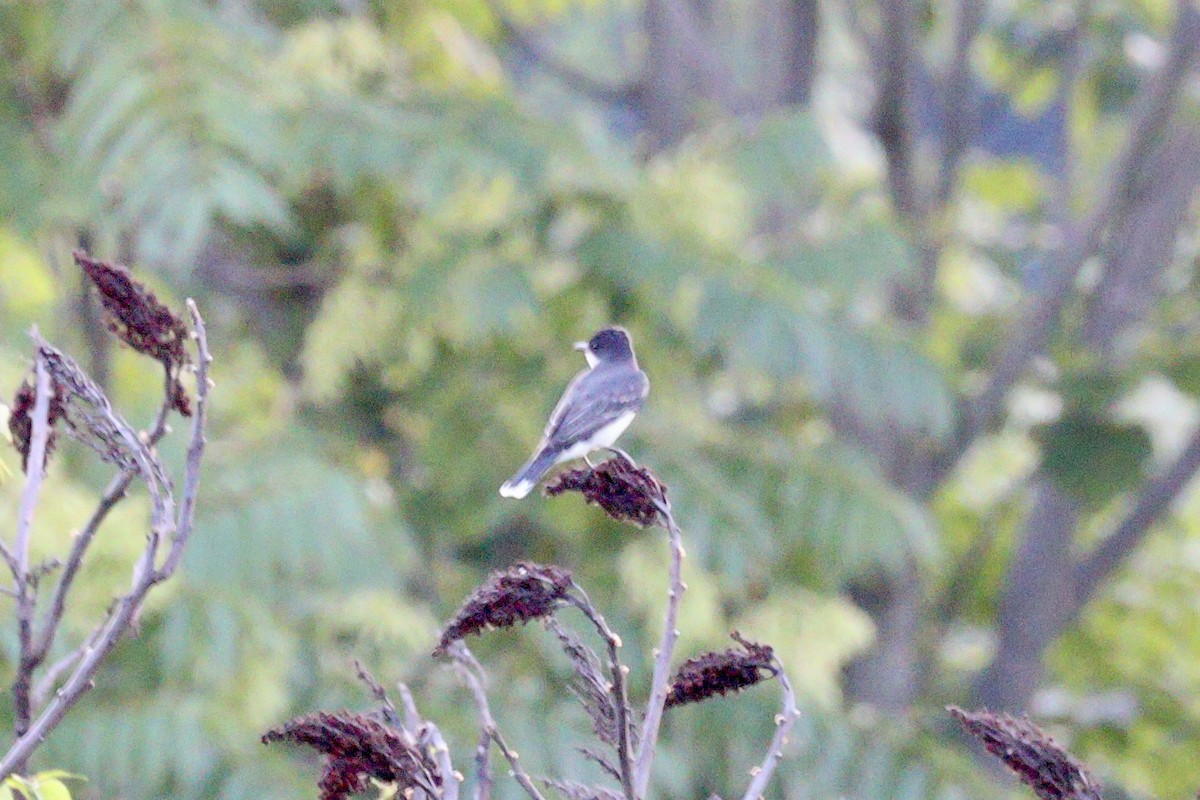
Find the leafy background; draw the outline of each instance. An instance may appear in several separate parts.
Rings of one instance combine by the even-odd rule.
[[[801,692],[805,714],[773,795],[791,800],[997,797],[1010,790],[976,764],[941,707],[969,703],[1008,623],[996,617],[1041,475],[1077,501],[1079,524],[1063,547],[1087,549],[1134,502],[1146,476],[1177,454],[1197,416],[1196,217],[1186,195],[1146,309],[1130,326],[1116,366],[1073,330],[1084,323],[1087,293],[1066,309],[1061,334],[1008,397],[1004,421],[980,436],[932,491],[905,485],[877,442],[920,454],[952,446],[987,368],[1044,281],[1055,223],[1088,205],[1120,145],[1148,71],[1138,53],[1160,52],[1181,12],[1158,0],[986,4],[968,67],[989,115],[939,217],[906,213],[888,181],[894,169],[872,118],[869,29],[886,30],[888,4],[797,3],[820,12],[820,44],[803,93],[735,114],[705,96],[662,128],[629,87],[613,101],[587,88],[602,75],[621,81],[658,40],[638,28],[660,2],[521,0],[498,7],[482,1],[216,3],[16,1],[0,7],[0,387],[15,388],[27,368],[31,323],[79,355],[133,420],[150,420],[159,386],[152,368],[104,341],[69,253],[77,246],[128,264],[174,306],[194,295],[209,319],[216,360],[212,442],[196,533],[181,577],[146,610],[138,637],[123,643],[95,689],[40,751],[34,765],[86,774],[80,797],[262,798],[312,796],[314,769],[302,756],[258,744],[260,732],[305,710],[365,706],[352,659],[389,681],[406,679],[467,759],[475,738],[466,694],[428,659],[438,625],[488,570],[522,557],[569,565],[625,639],[635,697],[644,695],[664,595],[666,552],[658,532],[620,529],[573,499],[502,501],[495,488],[526,455],[559,388],[580,365],[568,344],[613,321],[629,327],[654,391],[623,444],[667,482],[689,544],[680,654],[723,646],[731,629],[775,644]],[[1118,791],[1134,797],[1191,795],[1200,781],[1199,499],[1188,493],[1044,654],[1029,705]],[[542,630],[497,633],[478,646],[495,679],[497,716],[536,771],[593,775],[576,750],[588,729],[564,688],[567,669]],[[735,796],[768,739],[776,697],[760,687],[741,696],[670,714],[653,791],[664,797]],[[882,703],[846,678],[881,636],[872,586],[915,585],[920,681]],[[88,629],[140,550],[145,507],[121,507],[96,544],[68,621],[68,640]],[[60,550],[108,476],[83,453],[66,447],[51,470],[34,542],[40,556]],[[774,68],[761,28],[782,5],[698,2],[742,93],[767,84],[751,67]],[[914,47],[935,66],[949,60],[955,11],[921,5]],[[893,300],[918,277],[931,242],[937,241],[935,295],[918,325]],[[14,520],[21,481],[15,452],[0,453],[0,519]],[[1073,21],[1088,58],[1074,85],[1061,38]],[[564,78],[524,36],[581,66]],[[16,633],[3,630],[0,651],[11,668]],[[182,454],[178,432],[163,448],[177,464]],[[1177,113],[1195,120],[1194,91]],[[919,129],[937,141],[936,118]]]

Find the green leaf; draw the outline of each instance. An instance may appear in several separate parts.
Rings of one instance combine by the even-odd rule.
[[[42,800],[36,780],[32,780],[18,775],[13,775],[6,778],[5,785],[16,790],[23,796],[24,800]]]
[[[71,793],[65,784],[56,779],[38,779],[38,786],[42,800],[71,800]]]
[[[944,437],[953,426],[953,399],[939,368],[906,341],[885,331],[860,328],[831,314],[790,307],[775,297],[741,291],[721,279],[709,281],[695,317],[695,334],[701,348],[724,347],[729,365],[734,369],[755,368],[780,381],[801,377],[816,400],[826,406],[843,405],[851,408],[865,425],[894,425],[934,437]]]
[[[1096,418],[1086,414],[1069,414],[1035,432],[1035,437],[1043,448],[1043,467],[1060,487],[1094,508],[1119,493],[1133,489],[1140,483],[1144,466],[1152,454],[1152,443],[1148,433],[1138,425],[1124,424]]]
[[[881,221],[873,221],[849,226],[849,230],[833,236],[827,241],[821,241],[773,259],[783,273],[807,288],[816,286],[844,290],[853,290],[868,287],[876,288],[910,271],[913,261],[909,247],[895,226]]]
[[[832,158],[813,116],[806,111],[793,112],[789,111],[766,116],[756,127],[754,132],[737,139],[729,147],[728,158],[738,171],[747,187],[762,201],[780,198],[799,198],[800,202],[813,197],[825,173],[832,165]]]
[[[747,580],[765,580],[769,574],[834,589],[845,577],[872,569],[896,570],[912,559],[928,562],[940,556],[935,531],[927,511],[918,503],[887,485],[868,458],[834,442],[811,448],[788,446],[759,432],[746,430],[710,451],[696,452],[685,445],[656,444],[655,458],[679,508],[689,510],[682,523],[687,529],[689,549],[706,569],[728,577],[730,585],[744,585]],[[656,442],[665,442],[665,433],[653,437]]]
[[[39,772],[34,776],[39,780],[77,780],[87,782],[85,776],[58,769],[53,769]]]

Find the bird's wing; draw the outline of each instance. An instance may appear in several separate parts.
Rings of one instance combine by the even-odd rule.
[[[575,375],[568,385],[554,408],[544,429],[543,440],[548,440],[560,424],[576,392],[578,385],[593,371],[589,368],[585,368]]]
[[[593,370],[576,377],[556,408],[546,432],[546,443],[568,446],[589,436],[627,412],[639,410],[648,392],[649,381],[641,370],[631,375],[611,377]]]

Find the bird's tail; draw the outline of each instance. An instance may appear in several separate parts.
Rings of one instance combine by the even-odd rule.
[[[516,474],[501,486],[499,491],[502,496],[517,499],[525,497],[536,484],[541,477],[555,462],[558,452],[547,448],[537,451],[526,465],[521,468]]]

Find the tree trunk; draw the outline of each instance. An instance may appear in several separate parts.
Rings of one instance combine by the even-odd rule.
[[[908,565],[899,576],[884,578],[872,585],[852,587],[850,591],[853,601],[870,614],[876,626],[876,638],[872,651],[865,656],[850,663],[845,670],[845,689],[848,697],[886,710],[903,711],[915,702],[921,683],[918,673],[921,663],[918,645],[921,619],[921,585],[915,565]]]
[[[759,50],[766,55],[761,64],[761,91],[765,96],[763,106],[804,106],[809,103],[816,75],[819,26],[819,4],[814,0],[761,0],[760,12],[762,21],[759,27]]]
[[[976,703],[991,709],[1024,714],[1043,676],[1043,659],[1046,648],[1060,635],[1071,616],[1074,603],[1073,540],[1079,517],[1078,502],[1056,487],[1047,476],[1039,474],[1032,479],[1032,506],[1023,539],[1011,562],[999,610],[997,652],[993,661],[981,675],[976,687]]]

